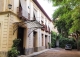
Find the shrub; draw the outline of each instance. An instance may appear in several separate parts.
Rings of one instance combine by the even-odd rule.
[[[80,48],[80,40],[78,40],[78,45]]]
[[[50,49],[51,47],[51,43],[48,42],[48,45]]]
[[[53,38],[51,40],[51,47],[54,48],[56,47],[56,40],[57,39]]]
[[[80,38],[77,43],[78,44],[77,49],[80,50]]]
[[[9,51],[8,52],[8,57],[18,57],[16,56],[20,53],[19,52],[16,47],[11,47],[13,48]]]
[[[20,42],[20,39],[15,39],[14,41],[13,39],[13,44],[11,50],[8,51],[8,57],[17,57],[17,55],[21,52],[17,50],[17,48]]]
[[[12,41],[14,42],[13,43],[12,47],[17,47],[19,44],[21,40],[22,39],[16,39]]]
[[[51,47],[54,48],[56,47],[56,40],[59,39],[59,47],[64,48],[65,48],[66,43],[67,44],[71,44],[73,49],[76,49],[77,48],[77,44],[74,38],[66,38],[61,35],[62,34],[57,35],[55,32],[51,32]]]
[[[56,40],[57,34],[55,32],[51,32],[51,47],[54,48],[56,47]]]
[[[72,38],[63,38],[65,37],[59,39],[59,43],[61,48],[65,48],[66,43],[67,44],[71,44],[73,49],[76,49],[77,48],[76,44],[77,45],[75,40]]]

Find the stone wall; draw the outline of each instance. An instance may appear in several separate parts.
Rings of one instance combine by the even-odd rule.
[[[3,11],[4,1],[5,0],[0,0],[0,12]],[[2,7],[2,5],[3,5],[3,6]]]
[[[7,57],[7,52],[1,51],[0,52],[0,57]]]
[[[28,55],[34,52],[38,52],[44,50],[45,48],[43,45],[42,47],[38,47],[25,49],[25,55]]]

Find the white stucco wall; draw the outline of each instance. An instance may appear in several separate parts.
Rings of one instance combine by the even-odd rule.
[[[19,0],[14,0],[13,4],[14,3],[12,6],[14,8],[12,9],[14,13],[18,14],[17,13],[17,7],[19,7]]]

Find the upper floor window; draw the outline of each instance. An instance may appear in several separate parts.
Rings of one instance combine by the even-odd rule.
[[[41,19],[41,24],[45,24],[44,23]]]
[[[27,6],[25,0],[19,0],[19,12],[23,17],[28,19],[28,14],[26,6]]]
[[[37,14],[37,10],[35,8],[33,11],[33,20],[36,20]]]

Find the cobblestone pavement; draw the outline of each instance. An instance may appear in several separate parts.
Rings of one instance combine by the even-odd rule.
[[[37,55],[31,57],[80,57],[80,51],[74,50],[68,50],[57,48],[55,49],[51,49],[38,55]]]

